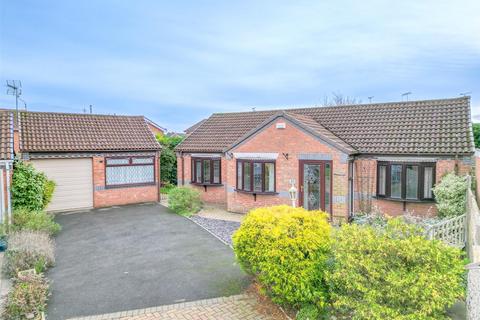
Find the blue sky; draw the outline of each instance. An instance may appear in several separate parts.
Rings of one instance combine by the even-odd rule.
[[[257,110],[282,107],[317,105],[332,92],[339,92],[368,102],[368,96],[374,96],[373,102],[400,101],[402,92],[412,91],[411,99],[423,99],[455,97],[464,92],[472,92],[473,116],[480,114],[480,1],[409,1],[186,1],[105,1],[48,1],[0,0],[0,81],[19,78],[23,83],[23,97],[31,110],[70,112],[81,112],[93,103],[95,113],[142,114],[173,131],[180,131],[214,112],[248,110],[255,105]],[[14,98],[5,94],[3,88],[0,92],[0,107],[14,106]]]

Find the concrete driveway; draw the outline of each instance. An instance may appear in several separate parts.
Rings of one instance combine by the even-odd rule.
[[[47,277],[52,280],[52,290],[47,315],[49,320],[66,319],[73,317],[102,314],[163,305],[187,301],[239,294],[249,285],[249,279],[235,263],[232,250],[191,221],[170,212],[164,207],[157,204],[145,204],[94,210],[87,212],[58,215],[56,219],[62,226],[62,230],[56,239],[56,266],[48,272]]]

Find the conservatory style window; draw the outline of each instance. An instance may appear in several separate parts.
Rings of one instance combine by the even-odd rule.
[[[266,161],[252,160],[237,160],[237,190],[255,193],[275,193],[275,162],[270,160]]]
[[[221,158],[192,158],[192,183],[195,184],[210,185],[221,184]]]
[[[435,182],[435,163],[413,163],[391,162],[379,162],[377,168],[377,197],[394,199],[419,201],[424,200],[433,200],[433,194],[432,189]]]

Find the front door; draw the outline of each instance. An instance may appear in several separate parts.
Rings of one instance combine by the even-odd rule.
[[[301,160],[299,165],[300,173],[300,190],[299,197],[300,203],[306,210],[320,210],[331,213],[332,195],[332,168],[331,161]]]

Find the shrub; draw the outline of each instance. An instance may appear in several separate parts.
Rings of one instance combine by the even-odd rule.
[[[49,285],[47,280],[42,275],[30,274],[20,276],[14,280],[14,283],[12,288],[6,299],[4,312],[2,317],[7,320],[30,319],[34,318],[38,319],[41,312],[45,311],[47,304]]]
[[[330,285],[331,302],[335,312],[349,319],[433,319],[442,319],[446,308],[463,296],[462,277],[465,271],[461,251],[453,247],[449,247],[438,241],[430,241],[423,238],[421,229],[404,223],[397,219],[391,219],[383,230],[369,226],[345,225],[335,233],[333,250],[334,256],[334,266],[332,272],[327,275]]]
[[[25,230],[11,233],[8,240],[9,245],[5,255],[6,259],[4,266],[4,272],[13,277],[20,271],[31,269],[34,269],[38,272],[42,272],[54,265],[55,260],[54,253],[54,243],[47,233],[35,231]]]
[[[316,320],[320,319],[320,314],[318,308],[314,305],[307,305],[303,307],[302,307],[297,314],[296,319],[297,320]]]
[[[43,211],[31,211],[26,208],[21,208],[14,211],[13,217],[13,221],[12,230],[24,230],[43,231],[51,235],[57,234],[61,229],[60,225],[54,221],[54,216],[50,214]]]
[[[466,207],[466,194],[468,186],[467,179],[465,176],[459,176],[452,173],[447,173],[442,179],[433,189],[434,194],[437,202],[438,215],[441,217],[448,217],[461,215],[465,213]]]
[[[170,208],[177,213],[183,215],[188,216],[199,211],[201,207],[200,193],[196,190],[192,188],[188,187],[180,187],[172,189],[169,193],[168,202],[169,209]]]
[[[315,304],[320,308],[324,308],[327,297],[327,290],[324,279],[324,275],[327,265],[327,260],[330,253],[330,238],[331,228],[327,221],[327,215],[319,211],[308,211],[302,208],[294,208],[285,205],[251,210],[233,237],[234,250],[238,261],[243,269],[248,273],[256,276],[274,302],[297,307],[307,304]]]
[[[42,173],[37,171],[31,164],[17,160],[16,162],[15,160],[12,181],[12,205],[14,209],[23,208],[27,208],[34,211],[43,210],[51,199],[55,186],[54,182],[48,180],[46,176]]]

